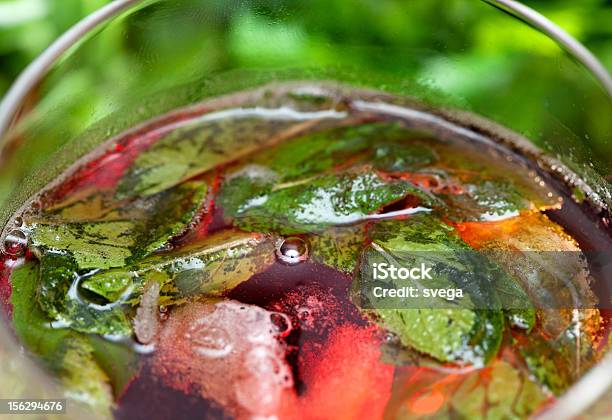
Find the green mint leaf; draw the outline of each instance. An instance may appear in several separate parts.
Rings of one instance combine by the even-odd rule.
[[[131,276],[127,275],[125,271],[121,270],[116,271],[103,271],[104,275],[95,275],[91,277],[87,277],[80,286],[104,298],[108,301],[113,302],[117,301],[127,290],[132,283]]]
[[[265,167],[257,165],[247,165],[240,170],[234,173],[224,181],[218,196],[221,207],[226,216],[233,217],[240,212],[251,203],[260,201],[266,199],[278,177],[276,173]]]
[[[558,336],[552,337],[544,333],[542,328],[527,335],[517,335],[516,344],[519,353],[523,358],[530,373],[543,385],[555,395],[561,395],[587,371],[597,363],[604,354],[604,349],[598,348],[596,344],[597,332],[603,321],[598,310],[581,310],[575,309],[568,325]],[[558,310],[555,315],[559,318],[564,318],[564,313]]]
[[[83,269],[116,267],[124,265],[127,258],[131,256],[130,248],[134,243],[131,233],[134,226],[132,222],[124,221],[79,223],[56,225],[48,225],[40,224],[34,227],[31,235],[32,245],[40,249],[48,249],[57,252],[68,252],[72,254],[79,268]]]
[[[503,327],[503,319],[498,315],[492,316],[485,325],[493,330],[483,343],[473,343],[472,338],[480,324],[480,317],[476,312],[466,309],[432,309],[424,308],[422,309],[379,309],[375,311],[378,322],[386,329],[397,335],[403,344],[444,362],[455,362],[459,361],[480,365],[485,362],[485,357],[491,357],[496,353],[501,341],[501,331]]]
[[[372,243],[364,251],[361,261],[359,283],[374,283],[372,267],[374,263],[388,262],[398,268],[415,266],[416,262],[427,261],[432,266],[433,280],[423,280],[428,287],[443,288],[461,288],[465,296],[452,308],[441,298],[415,297],[415,308],[397,309],[381,309],[380,305],[373,305],[374,316],[384,327],[397,335],[402,343],[441,361],[460,361],[483,365],[497,353],[501,342],[504,326],[504,318],[497,292],[501,285],[512,280],[499,274],[497,268],[484,257],[474,253],[455,233],[453,229],[430,215],[417,215],[402,221],[387,221],[376,224],[369,232]],[[517,299],[526,299],[520,288],[509,288]]]
[[[30,228],[32,243],[41,263],[40,291],[38,296],[41,306],[52,319],[68,323],[75,330],[90,333],[125,335],[131,334],[131,327],[121,303],[114,305],[107,303],[116,301],[128,291],[130,281],[119,276],[109,276],[101,283],[89,282],[81,285],[82,279],[100,270],[122,267],[129,263],[133,263],[158,250],[173,237],[185,229],[193,219],[203,203],[206,192],[206,185],[199,181],[192,181],[147,198],[133,201],[117,207],[104,215],[108,220],[45,224],[40,220]],[[93,292],[105,299],[90,299],[86,292]]]
[[[112,404],[112,396],[107,376],[96,362],[91,345],[86,337],[67,328],[53,328],[51,321],[38,305],[37,296],[37,287],[39,276],[39,269],[37,264],[32,262],[26,262],[23,266],[15,269],[11,278],[13,289],[11,300],[13,307],[13,323],[16,333],[24,345],[42,360],[46,368],[58,376],[67,391],[67,396],[90,406],[100,414],[109,417]]]
[[[365,236],[364,225],[352,226],[326,229],[319,234],[310,235],[308,239],[310,247],[309,251],[310,255],[313,260],[329,266],[346,273],[352,273],[356,268],[360,252],[364,246]]]
[[[276,144],[307,129],[311,122],[331,120],[337,117],[337,113],[330,111],[300,111],[288,108],[268,109],[255,107],[232,110],[223,110],[202,116],[186,125],[171,131],[138,156],[119,183],[116,194],[119,199],[155,194],[202,173],[268,146]]]
[[[139,259],[162,247],[168,240],[185,229],[193,219],[203,203],[206,193],[206,185],[198,180],[183,184],[154,196],[132,202],[116,208],[105,215],[105,219],[97,221],[65,221],[58,223],[45,223],[44,217],[39,218],[31,229],[32,244],[39,253],[49,250],[70,254],[75,260],[79,270],[102,269],[124,266],[127,262]]]
[[[491,223],[465,223],[460,226],[461,234],[465,241],[474,247],[482,250],[517,281],[537,308],[596,308],[597,300],[591,287],[592,278],[589,274],[586,258],[573,238],[566,234],[561,227],[541,213],[529,213],[508,220]],[[557,335],[560,331],[551,322],[551,328],[558,331],[547,331],[552,335]],[[546,329],[548,324],[545,316],[543,324]]]
[[[41,254],[40,261],[39,291],[37,295],[37,300],[48,316],[54,320],[67,324],[74,330],[87,333],[122,335],[128,335],[132,332],[129,322],[121,306],[100,306],[80,296],[78,283],[80,280],[77,274],[78,264],[71,255],[50,251]]]
[[[424,144],[413,142],[409,143],[394,141],[389,142],[377,143],[374,153],[373,161],[376,168],[385,172],[402,173],[414,172],[422,168],[431,166],[439,160],[434,150]]]
[[[487,368],[474,370],[470,372],[455,375],[433,369],[412,369],[396,378],[398,386],[387,406],[386,414],[391,418],[463,418],[518,419],[528,417],[547,402],[548,398],[537,383],[525,372],[515,367],[511,362],[504,360],[494,360]],[[416,414],[425,411],[423,415]]]
[[[429,174],[432,181],[432,191],[447,203],[449,211],[448,217],[455,221],[490,221],[506,219],[517,215],[521,212],[557,208],[560,203],[560,198],[541,178],[517,161],[501,159],[495,151],[491,149],[489,154],[481,152],[484,145],[474,147],[449,144],[436,144],[435,150],[440,160],[418,172],[422,174]]]
[[[484,221],[505,219],[511,217],[516,216],[523,210],[530,209],[532,204],[509,180],[501,179],[495,179],[491,180],[478,180],[473,183],[467,183],[462,185],[463,192],[459,194],[445,194],[443,197],[449,206],[451,218],[457,220],[480,220]]]
[[[160,305],[169,305],[179,303],[186,298],[194,295],[219,296],[271,265],[275,259],[275,239],[267,236],[230,229],[209,236],[198,242],[190,244],[184,248],[152,256],[126,268],[100,271],[83,280],[82,287],[108,299],[115,297],[117,287],[127,288],[132,287],[133,291],[130,298],[131,303],[137,302],[144,284],[151,280],[158,281],[161,287]]]
[[[158,250],[172,238],[187,229],[201,208],[206,198],[207,185],[200,181],[193,181],[184,183],[161,193],[156,196],[154,204],[151,209],[147,211],[147,215],[135,223],[135,247],[133,260],[148,255],[152,252]]]
[[[260,193],[239,206],[236,212],[227,216],[233,217],[236,225],[249,231],[277,232],[283,234],[305,233],[324,230],[326,227],[346,225],[364,221],[368,215],[374,213],[384,206],[412,194],[422,200],[424,206],[432,205],[433,199],[408,182],[399,180],[386,180],[374,172],[366,170],[354,170],[336,174],[324,175],[298,183],[273,186],[266,195]],[[244,188],[248,188],[248,183],[244,183]]]
[[[284,182],[298,180],[325,172],[337,165],[343,164],[352,159],[358,158],[359,154],[367,152],[366,157],[373,144],[384,143],[409,139],[414,136],[413,132],[396,124],[374,123],[355,126],[334,128],[295,138],[283,143],[276,147],[262,152],[255,157],[254,163],[267,167],[279,175],[280,180]],[[390,143],[389,149],[395,147],[402,150],[401,158],[414,163],[416,167],[421,158],[423,150],[419,148],[417,153],[411,156],[413,152],[417,151],[415,147],[408,145],[403,148],[396,143]],[[388,150],[381,146],[377,151],[376,168],[387,169],[388,159],[382,156]]]
[[[114,396],[116,400],[121,396],[126,388],[139,372],[140,364],[140,358],[137,353],[123,343],[119,343],[113,342],[95,335],[90,335],[89,340],[93,353],[94,358],[107,375],[112,386]]]

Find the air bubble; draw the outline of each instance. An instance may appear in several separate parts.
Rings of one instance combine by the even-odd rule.
[[[311,318],[311,314],[308,308],[302,307],[303,308],[299,308],[297,312],[298,318],[304,321],[306,321],[310,319]]]
[[[286,264],[295,265],[308,259],[308,248],[306,243],[303,239],[296,237],[291,237],[283,240],[276,249],[276,253],[278,260]]]
[[[292,329],[292,324],[290,318],[286,314],[275,312],[270,314],[270,319],[274,326],[276,334],[277,334],[281,337],[285,337],[289,334]]]
[[[8,233],[4,241],[4,253],[14,256],[20,256],[24,254],[27,247],[28,240],[26,235],[23,231],[19,230],[13,230]]]
[[[160,306],[159,309],[159,316],[160,320],[164,321],[165,320],[168,318],[168,308],[165,306]]]
[[[397,344],[400,342],[399,338],[396,334],[391,332],[387,332],[384,337],[384,341],[387,343],[392,344]]]

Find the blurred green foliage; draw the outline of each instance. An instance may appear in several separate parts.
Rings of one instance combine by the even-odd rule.
[[[415,18],[405,15],[407,1],[369,1],[351,0],[329,1],[314,0],[308,3],[275,1],[256,2],[255,14],[231,13],[240,9],[233,0],[212,0],[210,10],[219,14],[210,16],[206,21],[213,24],[206,34],[217,33],[205,41],[211,44],[211,55],[205,58],[209,67],[229,65],[235,62],[253,64],[264,61],[286,63],[287,59],[302,54],[309,47],[297,30],[294,37],[287,37],[283,25],[270,25],[269,19],[295,13],[295,7],[326,8],[326,13],[317,15],[317,22],[303,22],[315,25],[320,33],[334,42],[345,39],[355,46],[375,44],[399,49],[418,38],[422,44],[443,45],[450,50],[465,45],[453,27],[453,18],[457,23],[475,25],[468,35],[476,38],[472,49],[460,51],[466,57],[473,57],[473,63],[487,68],[488,62],[477,62],[482,53],[496,53],[487,60],[507,60],[512,51],[525,47],[534,48],[529,31],[522,31],[505,24],[506,17],[500,14],[499,18],[478,20],[478,16],[463,15],[459,2],[430,0]],[[0,0],[0,96],[4,93],[21,70],[60,34],[81,18],[105,4],[109,0]],[[541,0],[524,2],[545,14],[590,48],[608,67],[612,69],[612,2],[605,0]],[[128,54],[135,43],[117,37],[116,45],[108,45],[108,50],[100,52],[102,56],[121,53]],[[165,41],[176,43],[176,32],[169,37],[165,33],[151,32],[146,48],[163,47]],[[386,65],[403,66],[404,60],[398,60],[399,54],[386,54]],[[466,82],[450,79],[448,83],[462,83],[465,92],[478,88],[471,79]],[[343,54],[341,59],[353,62],[365,59],[356,50],[353,54]],[[551,45],[535,45],[536,50],[544,55],[555,52]],[[336,63],[339,57],[331,56],[328,61]],[[237,29],[226,33],[228,24]],[[433,71],[444,71],[440,66],[434,66]],[[180,30],[190,29],[190,25],[183,25]],[[234,48],[224,48],[228,44]]]
[[[196,80],[203,80],[192,100],[214,93],[210,79],[229,70],[312,68],[311,73],[299,73],[300,78],[334,77],[320,69],[350,69],[341,73],[344,80],[419,97],[433,103],[464,108],[483,115],[516,130],[553,153],[583,159],[586,154],[604,176],[612,173],[612,104],[585,70],[573,64],[553,42],[520,22],[478,0],[172,0],[142,9],[121,23],[105,28],[103,36],[94,36],[58,70],[54,71],[36,93],[43,98],[35,108],[42,117],[25,129],[39,137],[35,148],[26,145],[21,153],[31,166],[40,165],[61,145],[107,115],[133,105],[134,115],[141,113],[141,97]],[[0,0],[0,96],[23,68],[70,25],[107,2],[103,0]],[[608,0],[534,0],[525,2],[545,14],[589,47],[608,67],[612,69],[612,3]],[[240,73],[225,78],[226,90],[254,84]],[[161,111],[187,102],[191,99],[168,96],[167,105],[156,108]],[[6,194],[16,184],[0,182],[0,197]],[[18,164],[1,167],[0,171],[21,172]],[[109,136],[123,127],[119,122],[108,129]],[[127,124],[138,122],[138,118],[127,119]]]
[[[81,18],[108,2],[104,0],[0,0],[0,96],[4,93],[21,70],[58,36]]]

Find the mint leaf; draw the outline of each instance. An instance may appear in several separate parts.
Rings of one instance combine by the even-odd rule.
[[[27,262],[22,266],[15,269],[11,277],[12,288],[11,301],[13,308],[13,323],[16,333],[27,347],[40,356],[47,366],[51,366],[55,363],[54,354],[59,351],[63,341],[72,334],[69,329],[51,329],[51,321],[41,309],[36,298],[39,275],[39,266],[33,262]]]
[[[89,340],[93,353],[94,358],[107,375],[112,386],[114,396],[116,401],[121,396],[126,388],[139,372],[140,364],[140,356],[129,347],[122,343],[113,342],[98,336],[90,335]]]
[[[402,173],[414,172],[422,168],[429,167],[438,161],[438,157],[434,150],[423,144],[414,142],[409,143],[396,141],[377,143],[374,153],[373,161],[376,168],[385,172]]]
[[[102,269],[124,266],[128,260],[134,260],[157,250],[171,238],[185,229],[197,213],[205,197],[207,185],[198,181],[193,181],[163,192],[155,196],[120,205],[106,213],[101,220],[90,221],[72,220],[53,220],[53,214],[38,216],[31,228],[31,235],[32,244],[39,253],[49,250],[68,253],[75,259],[79,270],[92,269]]]
[[[386,329],[396,334],[404,345],[412,347],[420,352],[427,354],[443,362],[454,362],[458,361],[482,365],[497,352],[500,344],[503,319],[499,314],[491,317],[485,325],[490,327],[492,331],[481,344],[473,341],[472,337],[479,327],[480,317],[476,312],[466,309],[432,309],[425,308],[421,309],[379,309],[375,311],[379,323]]]
[[[103,271],[104,275],[99,274],[85,279],[81,285],[85,289],[91,291],[111,302],[115,302],[125,293],[132,283],[132,278],[123,270],[118,270],[114,271]]]
[[[362,158],[367,157],[370,153],[369,149],[375,144],[404,140],[408,140],[415,135],[411,130],[406,129],[397,124],[379,123],[345,127],[334,128],[292,139],[274,148],[262,152],[255,157],[254,163],[267,167],[278,174],[281,181],[286,182],[301,179],[327,171],[335,166],[359,157],[360,153],[367,153]],[[412,145],[402,146],[396,146],[402,150],[402,157],[416,164],[422,157],[416,155],[410,156],[416,149]],[[382,168],[386,169],[386,160],[382,155],[387,150],[382,146],[377,149],[376,163],[380,163]]]
[[[525,291],[535,307],[543,309],[576,308],[596,308],[597,300],[591,287],[592,278],[589,274],[586,258],[573,238],[566,234],[561,227],[540,213],[529,213],[512,219],[490,223],[466,223],[458,225],[461,235],[468,244],[483,251],[517,281]],[[548,322],[545,315],[542,321],[549,334],[556,337],[565,326],[555,327],[556,322]],[[556,311],[553,311],[552,319],[556,317]]]
[[[533,206],[530,200],[517,189],[513,183],[505,179],[492,179],[490,180],[481,180],[471,181],[462,185],[463,192],[459,194],[446,194],[442,196],[449,206],[451,219],[460,220],[480,220],[484,221],[505,219],[511,217],[516,216],[523,210],[532,208]]]
[[[494,360],[489,367],[462,374],[451,374],[433,369],[417,369],[407,370],[396,378],[397,388],[387,406],[385,414],[392,418],[467,418],[516,419],[528,417],[548,401],[548,397],[530,376],[507,360]]]
[[[54,319],[68,323],[73,329],[89,333],[130,335],[131,328],[121,304],[111,305],[107,303],[117,301],[127,290],[129,283],[123,278],[110,276],[101,284],[90,283],[85,290],[93,291],[105,299],[99,301],[93,300],[83,292],[80,284],[83,278],[99,270],[122,267],[129,263],[133,263],[158,250],[173,237],[185,229],[194,218],[201,206],[206,194],[206,185],[199,181],[192,181],[167,190],[159,194],[120,205],[106,213],[103,220],[80,222],[76,221],[59,224],[44,224],[41,219],[31,227],[32,244],[41,264],[40,292],[38,298],[43,309]]]
[[[149,257],[129,267],[97,272],[83,280],[82,287],[106,298],[116,297],[116,287],[134,288],[129,302],[134,303],[138,301],[143,285],[149,281],[159,281],[161,288],[160,305],[169,305],[179,303],[186,298],[194,295],[219,296],[272,264],[275,259],[275,239],[267,236],[230,229],[209,236],[198,242],[190,244],[184,248]]]
[[[259,191],[257,195],[240,205],[235,212],[226,215],[234,218],[235,225],[250,231],[277,232],[283,234],[290,234],[317,231],[333,226],[345,225],[364,221],[365,217],[385,206],[409,195],[413,195],[424,201],[423,205],[432,205],[433,199],[408,182],[399,180],[386,180],[377,174],[366,170],[354,170],[336,174],[323,175],[298,183],[292,183],[288,185],[276,185],[263,194]],[[244,188],[248,188],[248,183],[242,181]]]
[[[78,269],[78,264],[72,256],[47,250],[40,258],[40,275],[38,280],[39,290],[36,298],[41,307],[53,320],[68,324],[73,330],[89,333],[124,335],[128,335],[132,332],[129,323],[122,309],[118,306],[99,308],[79,295],[78,290],[79,277],[76,273]]]
[[[457,303],[450,304],[441,298],[425,298],[422,294],[411,302],[415,307],[402,309],[389,308],[370,302],[361,302],[361,306],[370,308],[374,318],[385,328],[396,334],[404,345],[410,346],[441,361],[460,361],[483,365],[497,353],[501,342],[504,326],[504,316],[499,299],[499,291],[507,293],[506,299],[513,299],[516,304],[525,305],[526,295],[510,278],[499,273],[498,268],[483,256],[472,251],[451,228],[431,215],[416,215],[405,220],[380,222],[368,231],[372,242],[364,251],[360,264],[359,287],[377,281],[373,277],[372,264],[386,262],[397,267],[411,268],[426,260],[432,268],[433,280],[423,280],[429,287],[442,288],[461,288],[466,296]],[[424,288],[422,284],[414,283],[417,287]]]
[[[16,333],[21,341],[27,348],[42,360],[46,368],[58,376],[63,385],[67,389],[66,395],[80,402],[84,402],[106,417],[110,415],[112,400],[111,390],[108,383],[108,377],[96,362],[93,356],[93,350],[86,337],[67,328],[53,328],[50,320],[38,305],[36,297],[39,274],[38,265],[32,262],[26,262],[23,266],[14,270],[11,280],[14,289],[11,296],[11,303],[13,307],[13,323]]]
[[[432,191],[448,204],[449,218],[456,221],[490,221],[506,219],[517,215],[521,212],[558,208],[560,204],[560,196],[546,185],[544,181],[521,163],[510,158],[504,159],[492,148],[489,153],[483,153],[483,145],[476,147],[447,143],[434,143],[435,150],[439,158],[437,162],[419,171],[421,175],[430,174]]]
[[[418,214],[403,220],[392,220],[379,222],[369,229],[369,236],[372,242],[364,251],[361,264],[361,280],[368,281],[372,275],[373,264],[384,262],[406,268],[417,266],[423,263],[431,267],[435,278],[426,280],[437,287],[458,287],[469,294],[459,305],[467,308],[510,309],[530,309],[527,296],[517,281],[510,277],[495,263],[489,259],[487,254],[476,251],[463,241],[453,228],[432,215]],[[430,301],[434,306],[440,299]]]
[[[83,269],[116,267],[124,265],[127,258],[131,256],[130,247],[134,245],[132,234],[134,223],[127,221],[79,223],[56,225],[48,225],[40,224],[34,227],[31,235],[32,245],[40,250],[45,248],[54,252],[67,252],[71,254],[76,262],[78,268]]]
[[[229,217],[233,217],[251,204],[265,200],[271,191],[274,184],[278,178],[278,174],[265,167],[257,165],[247,165],[240,170],[234,173],[224,181],[218,195],[219,202],[225,215]]]
[[[195,218],[202,206],[206,197],[207,187],[202,181],[187,182],[165,191],[154,197],[155,204],[144,202],[152,208],[145,210],[147,216],[136,221],[134,241],[136,245],[132,260],[148,255],[152,252],[158,250],[172,238],[184,231]]]
[[[255,107],[232,110],[224,110],[204,115],[193,121],[166,134],[148,149],[140,154],[119,183],[116,194],[119,199],[155,194],[214,168],[247,155],[262,148],[276,144],[307,129],[307,123],[323,121],[337,117],[332,111],[318,113],[314,111],[302,112],[287,108],[269,109]]]
[[[345,273],[352,273],[356,267],[359,255],[364,245],[365,237],[365,230],[363,225],[345,227],[331,228],[326,229],[319,234],[313,234],[308,237],[311,258],[315,261],[325,264]]]
[[[555,337],[548,336],[541,328],[528,335],[519,334],[515,336],[516,346],[519,353],[523,358],[530,373],[543,385],[555,395],[561,395],[587,371],[597,363],[605,353],[605,349],[599,348],[596,343],[603,320],[598,310],[574,310],[571,322],[562,333]],[[556,317],[564,317],[563,311],[556,311]]]

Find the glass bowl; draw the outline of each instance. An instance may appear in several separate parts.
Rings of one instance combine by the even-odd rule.
[[[75,25],[39,56],[17,80],[0,105],[0,226],[5,226],[33,194],[101,142],[162,113],[221,95],[269,83],[324,80],[406,96],[435,108],[448,120],[476,121],[495,130],[507,130],[521,142],[550,156],[550,165],[563,165],[559,177],[587,194],[587,202],[608,226],[612,199],[609,177],[612,172],[612,83],[609,73],[587,49],[549,20],[526,6],[511,0],[435,0],[389,1],[300,0],[292,1],[115,0]],[[0,324],[0,398],[41,398],[63,394],[35,363],[25,356],[5,324]],[[555,418],[609,408],[612,359],[609,355],[541,416]],[[68,414],[78,419],[86,408],[74,406]],[[3,228],[2,243],[11,227]]]

